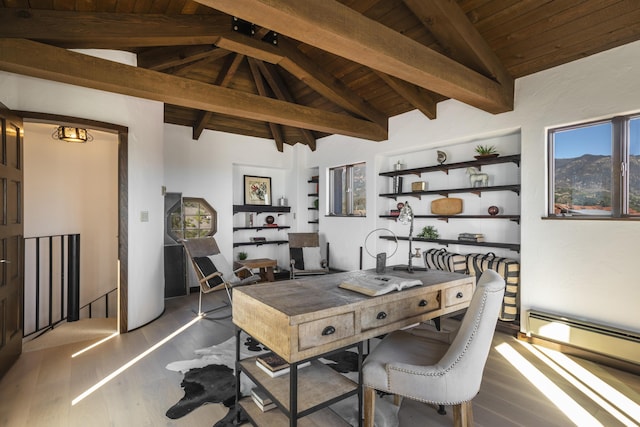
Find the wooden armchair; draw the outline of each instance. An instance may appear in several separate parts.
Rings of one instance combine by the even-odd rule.
[[[253,274],[251,270],[244,266],[234,271],[231,266],[220,252],[218,245],[213,237],[200,238],[188,239],[182,241],[182,242],[196,274],[199,284],[200,292],[198,310],[198,315],[203,316],[208,313],[229,307],[232,302],[232,298],[231,291],[233,287],[238,286],[252,284],[261,280],[261,276]],[[202,312],[202,294],[205,294],[222,289],[226,290],[229,302],[222,305],[206,311]],[[242,279],[237,275],[243,271],[248,272],[248,277]]]

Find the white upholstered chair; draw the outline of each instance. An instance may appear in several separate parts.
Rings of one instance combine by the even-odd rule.
[[[419,401],[439,405],[453,405],[454,426],[472,426],[473,422],[471,401],[479,391],[484,368],[489,352],[505,288],[505,282],[495,271],[487,270],[480,277],[469,307],[458,329],[455,334],[443,334],[445,339],[420,335],[409,331],[396,331],[386,336],[366,358],[363,367],[365,427],[373,427],[376,390]]]
[[[261,276],[253,274],[251,270],[244,266],[234,271],[231,266],[220,252],[219,248],[216,241],[213,237],[204,237],[202,238],[187,239],[182,241],[189,259],[190,259],[199,283],[199,294],[198,315],[203,316],[208,313],[228,307],[232,301],[231,289],[236,286],[246,285],[255,283],[261,280]],[[202,307],[202,295],[222,289],[226,290],[229,302],[222,305],[203,312]],[[242,272],[246,273],[247,277],[241,278],[237,275]]]

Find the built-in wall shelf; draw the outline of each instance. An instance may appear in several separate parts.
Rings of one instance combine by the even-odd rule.
[[[244,230],[254,230],[259,231],[265,229],[270,229],[268,230],[274,229],[278,230],[283,229],[289,229],[292,227],[288,226],[255,226],[253,227],[233,227],[233,231]]]
[[[288,240],[270,240],[272,241],[268,241],[246,242],[235,242],[233,243],[233,247],[246,246],[256,246],[269,245],[273,245],[288,244]]]
[[[390,177],[408,175],[416,175],[420,176],[423,173],[441,171],[448,174],[448,171],[454,169],[459,169],[471,167],[476,167],[480,168],[485,165],[491,165],[495,164],[508,163],[512,162],[519,166],[520,164],[520,155],[511,155],[505,156],[492,157],[470,161],[436,165],[409,169],[405,169],[383,172],[379,173],[380,176],[385,176]]]
[[[292,207],[288,206],[279,206],[257,205],[233,205],[233,213],[245,212],[264,213],[289,213]]]
[[[520,215],[463,215],[458,214],[454,215],[414,215],[415,219],[423,218],[424,219],[437,219],[442,220],[447,222],[451,219],[505,219],[519,223],[520,221]],[[379,215],[380,218],[383,218],[396,220],[399,217],[396,215]]]
[[[446,246],[453,245],[458,245],[477,246],[499,248],[508,249],[516,252],[520,252],[520,244],[505,243],[497,242],[475,242],[459,240],[439,239],[429,239],[418,237],[414,237],[410,240],[414,242],[425,242],[434,243]],[[380,236],[380,239],[395,241],[395,237],[391,236]],[[410,237],[404,236],[397,236],[397,240],[403,240],[408,241]]]
[[[448,197],[449,194],[470,193],[478,195],[480,197],[482,192],[507,191],[512,191],[519,195],[520,193],[520,185],[500,185],[502,186],[471,187],[452,189],[431,190],[394,193],[389,193],[379,194],[380,197],[384,197],[391,198],[395,200],[399,197],[415,197],[419,199],[424,195],[438,195],[444,197]]]

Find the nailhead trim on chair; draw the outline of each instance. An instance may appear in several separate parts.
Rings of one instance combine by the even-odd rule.
[[[473,331],[466,344],[463,351],[461,353],[451,365],[444,370],[437,373],[433,373],[425,374],[406,369],[392,368],[387,364],[386,369],[388,377],[386,382],[390,383],[389,372],[390,374],[390,369],[393,369],[399,372],[405,372],[413,375],[432,376],[441,376],[445,374],[455,367],[455,366],[462,358],[466,353],[469,347],[469,344],[473,339],[478,331],[480,320],[485,309],[485,304],[488,296],[485,294],[482,301],[481,307],[475,320]],[[418,397],[407,395],[406,397],[410,399],[426,403],[430,403],[442,405],[458,405],[467,401],[460,401],[448,402],[424,400]]]

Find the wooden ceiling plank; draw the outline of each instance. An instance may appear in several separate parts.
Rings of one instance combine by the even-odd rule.
[[[217,77],[215,84],[222,87],[227,87],[235,74],[240,64],[244,58],[244,55],[234,54],[227,57],[224,64]],[[193,126],[192,135],[194,140],[198,140],[207,124],[213,116],[213,112],[204,111],[199,115],[198,119]]]
[[[430,119],[436,119],[436,109],[437,111],[436,103],[432,97],[423,89],[411,84],[380,72],[376,71],[375,73],[398,94],[405,99]]]
[[[406,81],[492,113],[510,112],[513,108],[513,85],[502,85],[427,47],[377,22],[370,19],[335,1],[303,2],[296,0],[247,0],[240,2],[233,0],[196,0],[207,6],[272,29],[277,32]]]
[[[208,111],[256,120],[271,121],[280,124],[380,141],[388,137],[387,132],[382,132],[377,124],[348,116],[324,111],[258,96],[166,74],[130,66],[27,40],[13,39],[0,39],[0,70],[86,87]]]
[[[67,48],[106,48],[113,49],[133,47],[191,45],[215,44],[222,33],[232,30],[229,18],[221,15],[174,15],[92,12],[73,12],[30,9],[16,9],[0,8],[0,37],[9,38],[21,38],[35,40]]]
[[[252,75],[257,88],[259,94],[264,97],[268,97],[269,95],[267,90],[256,60],[249,57],[248,61],[250,69]],[[278,151],[283,152],[284,146],[284,141],[281,127],[275,123],[269,122],[268,125],[270,129],[273,138],[277,147]]]
[[[489,75],[495,79],[504,87],[513,87],[513,79],[488,44],[468,19],[456,2],[441,0],[433,0],[426,2],[419,0],[402,0],[411,10],[430,30],[441,44],[450,51],[452,58],[463,61],[472,61],[467,65],[471,68]]]
[[[358,96],[338,79],[317,65],[309,58],[285,40],[280,40],[278,47],[236,33],[232,33],[221,37],[217,44],[218,47],[244,54],[250,57],[272,64],[277,64],[300,80],[311,87],[321,95],[347,110],[379,124],[382,128],[387,129],[387,117],[382,113],[371,106],[364,100]]]
[[[284,101],[296,103],[297,101],[292,95],[277,71],[274,65],[265,63],[261,61],[256,61],[256,64],[264,78],[277,98]],[[304,143],[310,147],[314,152],[316,148],[316,139],[310,130],[300,128],[299,130]]]

